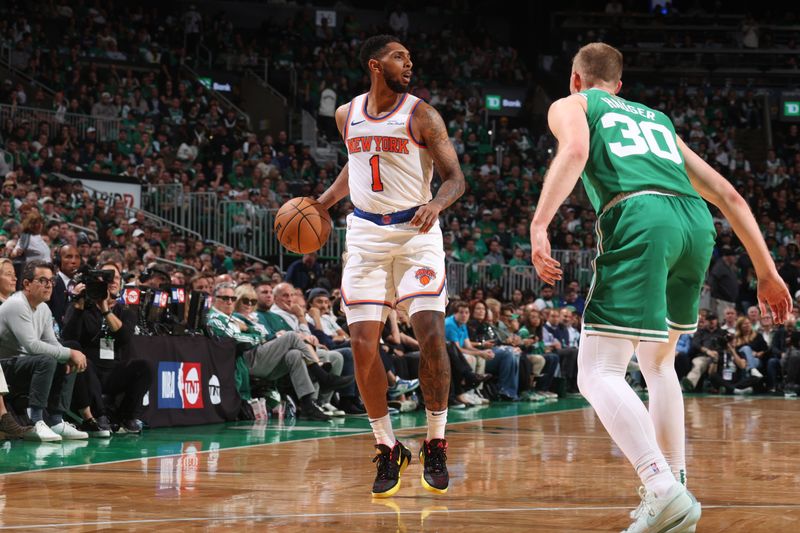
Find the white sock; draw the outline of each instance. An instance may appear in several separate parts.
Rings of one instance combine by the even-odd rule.
[[[446,407],[443,411],[433,411],[426,408],[427,426],[427,440],[429,441],[433,439],[444,439],[445,432],[445,428],[447,421],[447,415],[448,411]]]
[[[383,444],[391,448],[393,448],[396,442],[395,436],[393,432],[390,416],[388,413],[384,416],[377,419],[369,419],[377,444]]]
[[[680,333],[671,329],[668,343],[640,343],[638,351],[640,369],[647,383],[649,399],[648,410],[653,423],[658,444],[676,480],[686,487],[685,428],[684,401],[681,387],[674,368],[675,350]]]
[[[610,436],[635,468],[642,482],[648,490],[661,497],[676,483],[668,465],[658,446],[652,421],[644,404],[624,379],[627,366],[637,346],[629,339],[590,335],[583,331],[580,339],[578,362],[578,385],[581,393],[591,404]]]

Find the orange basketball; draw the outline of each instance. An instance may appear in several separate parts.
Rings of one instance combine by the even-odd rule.
[[[315,252],[321,248],[328,238],[332,227],[331,219],[326,209],[314,199],[309,197],[299,197],[291,199],[281,206],[274,219],[274,230],[278,240],[287,249],[295,253],[304,254]]]

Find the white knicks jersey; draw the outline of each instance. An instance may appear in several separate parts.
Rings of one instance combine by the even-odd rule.
[[[343,133],[348,152],[349,186],[351,201],[355,207],[369,213],[389,214],[428,203],[432,198],[430,187],[433,171],[433,164],[427,149],[412,135],[411,124],[413,111],[422,100],[406,93],[392,111],[384,117],[376,118],[369,116],[367,112],[368,94],[363,94],[351,100]]]

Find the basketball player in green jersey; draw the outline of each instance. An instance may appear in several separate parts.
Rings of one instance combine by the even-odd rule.
[[[621,87],[622,55],[617,49],[601,43],[585,45],[574,57],[570,83],[571,95],[552,104],[548,116],[549,125],[559,144],[531,224],[532,261],[542,281],[553,284],[563,276],[560,264],[551,257],[547,228],[561,203],[568,197],[580,176],[597,215],[598,252],[594,262],[595,276],[587,300],[579,349],[578,385],[611,436],[635,468],[643,484],[642,500],[627,532],[666,532],[695,531],[702,507],[685,487],[684,420],[682,392],[673,365],[678,336],[696,330],[699,297],[714,242],[714,227],[705,200],[717,206],[728,219],[753,261],[758,279],[758,298],[763,314],[770,310],[776,322],[782,322],[791,308],[791,297],[769,254],[757,224],[746,203],[733,187],[679,139],[670,120],[661,112],[616,96]],[[624,379],[627,363],[635,352],[649,389],[649,411]]]

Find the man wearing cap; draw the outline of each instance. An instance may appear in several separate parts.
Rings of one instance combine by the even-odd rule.
[[[709,274],[708,279],[712,301],[712,310],[718,315],[723,315],[727,307],[735,307],[738,298],[739,286],[739,282],[738,269],[736,265],[737,259],[737,254],[730,246],[723,246],[720,251],[721,257],[717,259]]]
[[[54,215],[55,209],[55,205],[54,201],[52,197],[47,196],[40,200],[40,204],[42,205],[42,212],[43,216],[47,219]]]
[[[308,306],[307,320],[310,324],[314,324],[316,328],[330,337],[335,344],[334,348],[342,347],[349,344],[349,336],[339,325],[331,311],[330,293],[326,289],[317,287],[309,290],[307,297]]]
[[[112,101],[110,93],[104,91],[101,95],[100,101],[95,103],[92,107],[91,112],[92,116],[107,118],[116,118],[119,113],[119,109]]]
[[[163,285],[170,283],[171,277],[169,273],[162,267],[156,264],[152,264],[148,266],[146,271],[140,277],[140,287],[148,287],[156,289],[160,288]]]
[[[719,357],[727,333],[720,328],[717,313],[709,312],[705,318],[705,327],[697,330],[692,339],[689,355],[692,359],[692,369],[681,381],[681,385],[684,392],[693,392],[702,378],[707,372],[712,359]]]
[[[88,259],[91,252],[91,240],[85,232],[79,232],[77,236],[76,242],[80,257],[85,263]]]
[[[118,247],[123,248],[125,247],[127,235],[125,229],[118,227],[112,231],[115,241],[110,244]]]

